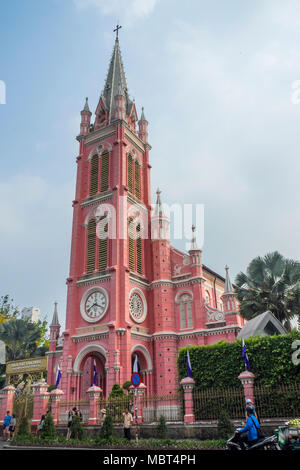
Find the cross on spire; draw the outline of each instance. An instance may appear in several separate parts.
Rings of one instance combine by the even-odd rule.
[[[118,38],[118,33],[119,29],[120,29],[123,27],[117,24],[116,28],[112,31],[115,32],[116,32],[116,38]]]

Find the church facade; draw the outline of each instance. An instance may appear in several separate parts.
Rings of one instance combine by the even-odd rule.
[[[80,134],[76,137],[79,143],[79,153],[76,160],[77,168],[76,192],[73,204],[73,222],[69,277],[67,281],[67,301],[65,330],[61,335],[56,304],[50,330],[50,346],[48,361],[48,384],[54,384],[58,365],[62,371],[61,387],[67,400],[77,400],[86,397],[86,392],[93,382],[95,365],[98,384],[107,396],[115,383],[123,384],[131,378],[133,361],[136,361],[148,394],[169,394],[178,388],[177,364],[178,350],[186,345],[207,345],[223,340],[230,342],[235,340],[243,325],[226,266],[225,278],[202,264],[202,251],[198,248],[194,234],[189,252],[184,253],[171,246],[169,236],[169,219],[164,213],[159,189],[154,210],[151,206],[149,153],[151,149],[148,140],[148,125],[143,108],[139,119],[135,103],[129,97],[118,38],[116,38],[105,85],[97,106],[93,123],[87,99],[81,114]]]

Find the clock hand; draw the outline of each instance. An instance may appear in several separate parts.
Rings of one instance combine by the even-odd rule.
[[[87,311],[88,311],[96,305],[95,302],[92,306],[87,309]]]

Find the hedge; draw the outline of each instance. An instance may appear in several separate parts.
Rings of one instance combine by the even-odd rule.
[[[180,380],[187,376],[187,365],[186,360],[187,350],[189,350],[193,379],[196,381],[196,389],[237,387],[241,387],[241,384],[237,377],[245,368],[242,356],[242,341],[239,340],[234,343],[227,343],[223,341],[209,346],[199,346],[187,347],[180,349],[178,359],[178,368]],[[260,337],[252,337],[246,340],[245,343],[251,367],[251,371],[255,374],[256,379],[255,384],[269,387],[281,384],[300,383],[300,365],[294,365],[292,361],[292,354],[294,351],[291,346],[294,340],[300,340],[300,331],[294,330],[287,335],[283,335]]]

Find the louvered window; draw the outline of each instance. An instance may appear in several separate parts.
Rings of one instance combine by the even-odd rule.
[[[87,273],[92,273],[95,269],[95,258],[96,236],[96,223],[95,219],[91,219],[88,224],[88,228],[87,253],[87,264],[86,269]]]
[[[136,197],[140,199],[141,195],[141,191],[140,176],[140,167],[138,162],[136,160],[135,165],[135,193]]]
[[[99,256],[98,261],[98,267],[99,271],[103,271],[107,268],[108,250],[108,239],[106,238],[99,238],[99,242],[98,255]],[[108,225],[107,222],[103,229],[106,234],[108,230]],[[101,221],[102,220],[106,218],[105,216],[100,219],[100,223],[100,224],[104,224]]]
[[[143,274],[142,263],[142,239],[139,235],[136,241],[136,249],[137,267],[137,271],[139,274]],[[137,234],[141,235],[140,234],[140,225],[138,225],[137,228]]]
[[[92,158],[91,162],[90,181],[90,196],[91,196],[95,195],[98,191],[98,179],[99,163],[99,159],[98,155],[94,155]]]
[[[105,191],[108,189],[109,185],[109,154],[110,153],[106,152],[102,154],[101,161],[101,192]]]
[[[128,188],[131,193],[133,193],[133,160],[131,155],[129,155],[128,158]]]
[[[129,264],[129,268],[131,271],[135,271],[135,253],[134,255],[135,249],[134,230],[134,224],[132,223],[132,219],[129,219],[128,224],[128,250]]]

